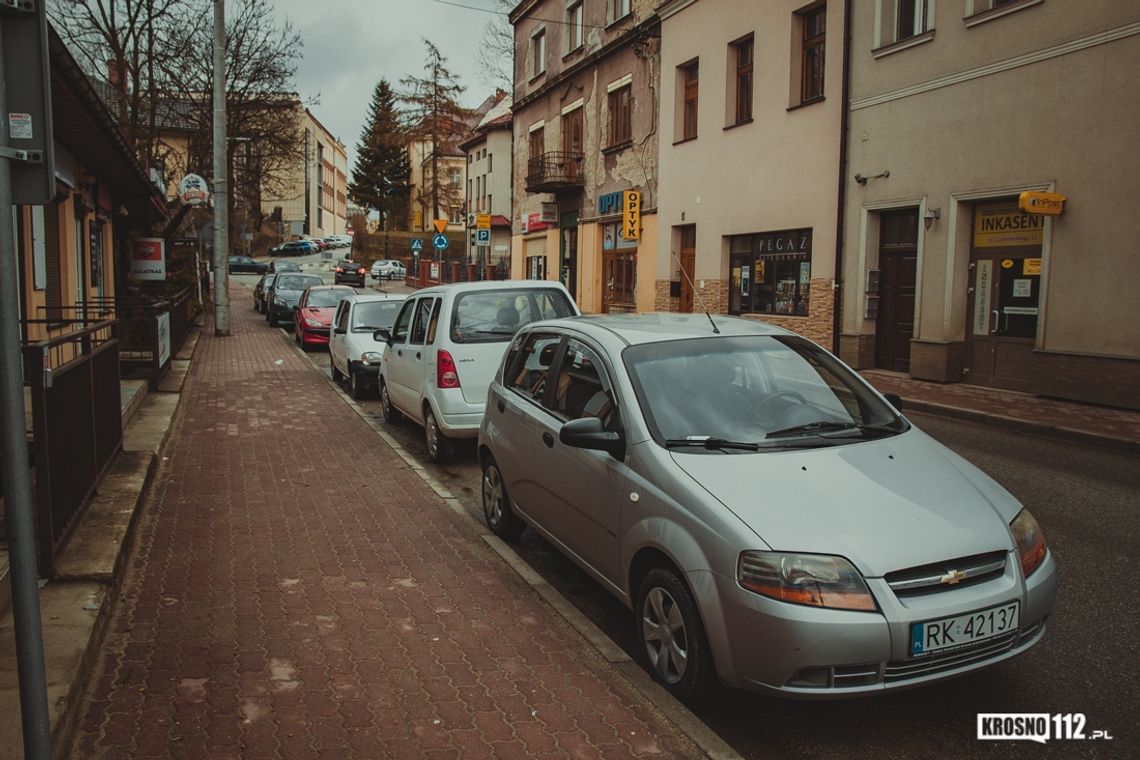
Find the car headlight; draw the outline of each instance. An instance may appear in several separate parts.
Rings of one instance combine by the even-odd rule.
[[[380,364],[382,360],[382,354],[378,352],[366,352],[361,355],[362,364]]]
[[[1009,525],[1018,549],[1023,576],[1027,577],[1042,564],[1047,552],[1047,545],[1042,531],[1039,525],[1028,510],[1023,508]]]
[[[273,301],[275,305],[284,306],[288,305],[286,300],[279,296],[275,295]]]
[[[306,326],[314,328],[320,328],[324,326],[322,322],[315,320],[306,318],[304,321]]]
[[[835,556],[756,551],[746,551],[741,554],[738,563],[738,582],[744,588],[767,597],[787,602],[828,608],[858,610],[877,610],[874,599],[861,575],[847,559]]]

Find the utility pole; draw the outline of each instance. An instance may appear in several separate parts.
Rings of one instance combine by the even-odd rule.
[[[0,453],[11,571],[11,587],[22,734],[25,760],[49,760],[52,753],[37,568],[33,502],[25,425],[23,377],[20,343],[19,271],[12,211],[19,204],[46,204],[54,194],[50,76],[46,18],[43,4],[19,6],[0,8],[0,123]],[[18,176],[14,184],[13,165]]]
[[[213,157],[214,193],[214,274],[215,336],[229,336],[228,254],[229,246],[227,139],[225,57],[226,39],[224,13],[224,0],[213,0],[214,24],[213,93],[214,108]]]

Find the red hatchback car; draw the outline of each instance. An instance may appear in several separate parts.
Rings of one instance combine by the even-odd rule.
[[[306,350],[311,346],[328,346],[331,323],[335,310],[341,299],[349,295],[354,295],[355,291],[350,287],[331,285],[309,287],[303,294],[294,312],[294,340]]]

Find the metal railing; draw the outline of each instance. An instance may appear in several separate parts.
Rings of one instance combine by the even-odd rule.
[[[23,345],[26,382],[30,386],[33,435],[32,461],[35,472],[36,519],[40,572],[45,578],[53,575],[57,551],[83,505],[94,489],[97,480],[122,445],[122,430],[119,355],[119,342],[113,335],[115,320],[108,319],[72,329],[67,334]]]
[[[530,192],[552,190],[561,188],[582,187],[586,184],[583,170],[584,154],[574,152],[556,151],[547,152],[529,159],[527,166],[526,189]]]
[[[181,347],[192,324],[193,289],[187,288],[167,296],[149,299],[139,295],[92,300],[92,307],[113,312],[117,318],[116,337],[121,341],[120,354],[125,376],[146,376],[152,389],[156,389],[169,369],[171,360]]]

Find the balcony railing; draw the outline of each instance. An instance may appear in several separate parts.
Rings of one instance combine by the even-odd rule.
[[[584,157],[582,153],[560,152],[548,152],[529,159],[526,183],[526,191],[531,192],[553,192],[584,187],[585,181],[583,169]]]

